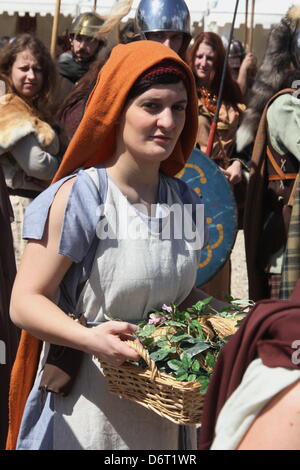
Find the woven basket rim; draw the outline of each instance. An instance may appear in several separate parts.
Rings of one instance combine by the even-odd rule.
[[[160,375],[155,377],[153,381],[159,384],[187,390],[195,389],[200,389],[201,385],[198,381],[178,381],[173,377],[167,374],[160,372]],[[114,371],[119,370],[123,371],[127,370],[143,378],[151,378],[151,373],[149,370],[128,362],[123,363],[121,366],[113,366],[101,360],[101,365],[104,371],[106,370],[110,370]]]

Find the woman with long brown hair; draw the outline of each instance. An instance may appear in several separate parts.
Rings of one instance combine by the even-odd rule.
[[[196,38],[192,48],[189,53],[189,63],[193,71],[196,80],[199,103],[199,127],[198,131],[197,142],[201,150],[205,153],[209,134],[210,127],[215,111],[222,74],[225,57],[225,50],[220,36],[212,32],[202,32]],[[234,159],[232,153],[234,149],[235,140],[235,136],[244,108],[242,94],[238,85],[232,78],[229,67],[226,68],[225,80],[221,107],[218,124],[211,157],[220,166],[224,173],[233,184],[237,183],[241,177],[241,162]]]
[[[197,84],[198,102],[198,124],[197,145],[203,153],[206,153],[210,129],[215,113],[225,57],[226,53],[220,36],[212,32],[202,32],[196,37],[193,45],[189,52],[188,61],[192,69]],[[244,108],[242,94],[238,85],[233,79],[229,67],[227,66],[221,106],[211,154],[210,157],[214,160],[230,183],[235,185],[241,181],[243,161],[234,154],[235,148],[235,138]],[[218,298],[222,298],[224,294],[230,294],[230,262],[227,262],[224,266],[210,282],[204,286],[205,290]]]
[[[24,246],[21,235],[24,210],[32,199],[38,195],[50,182],[58,168],[60,162],[56,156],[59,151],[59,140],[54,130],[52,99],[55,85],[56,71],[55,66],[47,49],[41,41],[28,34],[20,34],[11,43],[1,50],[0,59],[0,79],[4,82],[6,94],[0,98],[0,160],[14,213],[14,221],[12,225],[17,264],[19,262]]]

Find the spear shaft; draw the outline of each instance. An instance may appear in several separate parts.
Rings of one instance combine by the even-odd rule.
[[[237,0],[236,3],[233,19],[230,32],[228,46],[227,48],[223,66],[221,81],[219,89],[218,97],[217,102],[216,109],[212,123],[210,129],[206,151],[206,154],[210,157],[212,153],[213,144],[217,126],[219,115],[220,110],[222,102],[222,98],[225,80],[228,63],[228,59],[230,50],[230,47],[233,35],[234,27],[236,19],[239,2],[239,0]]]

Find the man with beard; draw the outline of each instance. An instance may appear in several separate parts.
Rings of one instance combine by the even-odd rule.
[[[61,77],[60,84],[59,100],[63,99],[72,89],[75,84],[86,74],[90,66],[96,59],[99,51],[106,44],[102,41],[93,36],[104,22],[105,21],[101,17],[90,12],[86,12],[81,14],[74,19],[69,33],[71,45],[71,52],[66,52],[61,55],[58,60],[58,69]]]

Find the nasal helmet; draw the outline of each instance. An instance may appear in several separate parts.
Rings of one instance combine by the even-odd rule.
[[[163,31],[171,31],[183,33],[183,44],[180,52],[184,53],[188,46],[191,39],[190,26],[190,14],[187,6],[184,0],[141,0],[136,12],[135,23],[137,31],[147,40],[147,33]]]
[[[231,42],[229,52],[229,57],[238,57],[242,60],[244,59],[245,55],[246,54],[245,49],[242,44],[239,40],[233,39]]]

